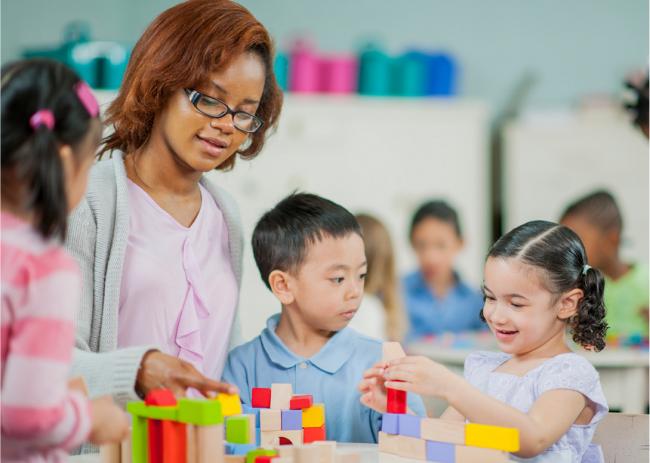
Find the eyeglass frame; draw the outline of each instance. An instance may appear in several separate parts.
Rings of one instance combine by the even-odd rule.
[[[257,116],[244,111],[234,111],[223,101],[217,98],[205,94],[194,89],[184,88],[184,90],[192,104],[198,112],[210,118],[219,119],[231,113],[233,117],[233,126],[239,131],[250,134],[255,133],[264,125],[264,121]],[[198,106],[198,102],[200,98],[207,98],[223,105],[227,109],[221,114],[216,116],[202,111]],[[255,120],[259,122],[260,125],[253,131],[245,130],[235,125],[235,116],[238,114],[244,114],[251,117]]]

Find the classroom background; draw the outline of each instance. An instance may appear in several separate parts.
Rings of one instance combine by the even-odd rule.
[[[408,2],[288,0],[241,0],[269,29],[279,52],[275,67],[286,98],[278,130],[254,164],[240,161],[233,172],[209,174],[234,195],[240,205],[246,236],[246,253],[240,308],[245,339],[250,339],[262,330],[267,317],[278,310],[278,304],[259,278],[250,249],[250,235],[257,219],[281,198],[295,190],[314,192],[337,201],[355,213],[367,212],[382,220],[392,236],[399,275],[414,269],[417,262],[409,244],[408,225],[415,208],[426,199],[444,199],[457,209],[464,230],[465,246],[457,261],[458,272],[476,288],[480,285],[484,256],[491,243],[504,232],[530,219],[556,220],[569,202],[596,189],[607,189],[617,197],[624,220],[622,257],[632,262],[648,262],[648,143],[624,107],[626,78],[648,67],[648,1],[591,0],[528,2],[517,0],[412,0]],[[132,46],[151,19],[177,1],[6,0],[2,4],[2,64],[26,56],[52,56],[66,61],[94,86],[103,106],[113,99]],[[646,411],[648,388],[647,350],[622,349],[599,354],[600,370],[612,408],[638,413]],[[462,368],[463,346],[451,342],[440,360]],[[31,28],[14,19],[30,15]],[[434,355],[425,345],[420,351]]]

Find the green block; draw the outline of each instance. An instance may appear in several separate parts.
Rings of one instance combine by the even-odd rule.
[[[268,449],[257,449],[247,453],[246,458],[246,463],[255,463],[255,461],[256,457],[261,456],[274,456],[278,455],[277,451]]]
[[[131,438],[132,456],[132,463],[148,463],[148,438],[147,419],[134,414],[132,422],[132,434]]]
[[[157,406],[148,406],[143,402],[129,402],[127,405],[127,411],[133,415],[149,419],[168,420],[177,421],[178,413],[178,406],[167,406],[163,407]]]
[[[177,419],[180,422],[202,426],[214,425],[223,423],[223,417],[221,411],[221,403],[215,400],[208,400],[181,398],[179,401],[179,409]]]
[[[251,431],[251,423],[250,415],[234,415],[226,418],[226,441],[233,444],[255,444],[255,441],[251,442],[251,432],[254,434],[254,424]]]

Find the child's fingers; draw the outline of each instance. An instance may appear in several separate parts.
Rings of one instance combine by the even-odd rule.
[[[411,383],[403,381],[387,381],[385,384],[386,387],[392,389],[405,391],[410,392],[414,389]]]
[[[415,372],[403,367],[401,368],[394,368],[386,372],[385,377],[386,381],[385,383],[385,387],[391,387],[386,383],[397,381],[413,382],[416,380],[416,376]]]
[[[383,376],[385,369],[383,368],[377,368],[373,367],[373,368],[366,370],[363,375],[364,378],[368,378],[379,377]]]

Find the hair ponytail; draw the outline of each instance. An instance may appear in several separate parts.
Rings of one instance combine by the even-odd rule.
[[[581,345],[587,349],[592,349],[596,351],[601,351],[605,346],[605,336],[608,326],[605,320],[606,311],[604,303],[604,291],[605,281],[601,272],[597,269],[590,267],[586,267],[579,277],[578,286],[584,293],[584,297],[578,302],[578,310],[576,314],[569,322],[574,342]]]

